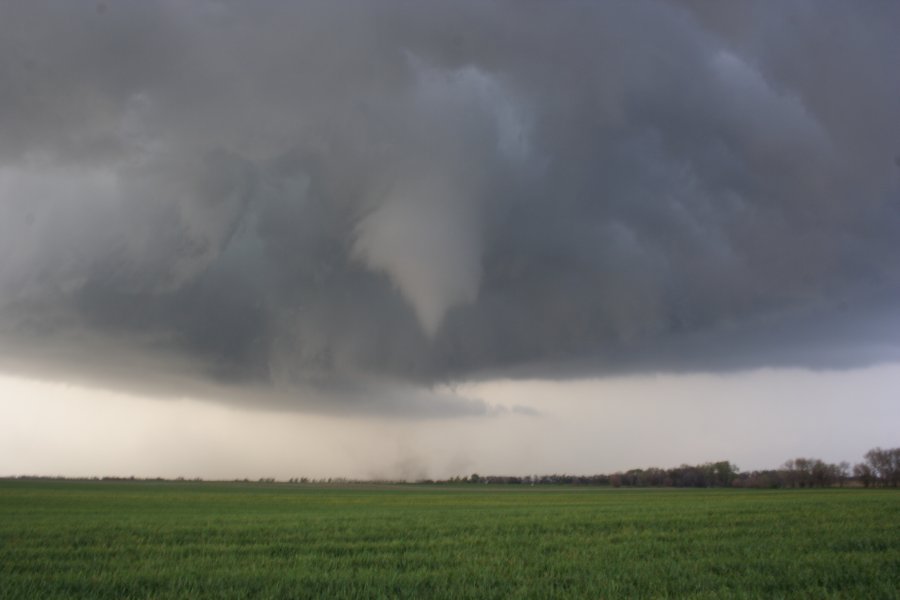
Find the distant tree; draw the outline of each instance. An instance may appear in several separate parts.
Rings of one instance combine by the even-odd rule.
[[[772,470],[766,470],[764,471],[755,471],[748,473],[741,473],[738,479],[742,487],[758,488],[763,489],[768,489],[784,487],[784,481],[780,471]]]
[[[801,488],[806,487],[810,487],[812,483],[812,467],[813,459],[801,458],[794,459],[794,467],[797,482]]]
[[[853,469],[853,476],[857,479],[867,488],[871,486],[875,480],[875,476],[870,466],[865,463],[857,463]]]
[[[784,487],[799,487],[803,488],[814,487],[828,487],[839,484],[843,486],[843,481],[849,474],[849,464],[844,462],[836,464],[827,463],[817,458],[809,458],[799,457],[785,462],[779,471],[781,482]]]
[[[821,460],[815,459],[809,464],[810,474],[810,484],[817,487],[826,487],[831,485],[834,478],[833,474],[834,470],[828,465]]]
[[[884,449],[877,447],[867,452],[865,456],[865,462],[872,474],[874,480],[884,486],[888,486],[897,487],[900,483],[900,448]]]
[[[843,487],[851,475],[849,462],[843,461],[832,466],[836,467],[835,468],[834,475],[839,485]]]
[[[729,487],[731,484],[737,476],[739,469],[728,461],[720,461],[712,464],[712,472],[714,484],[719,487]]]

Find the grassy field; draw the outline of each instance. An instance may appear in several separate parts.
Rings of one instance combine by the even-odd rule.
[[[673,597],[712,598],[900,598],[900,493],[888,490],[800,490],[796,491],[565,489],[472,486],[459,488],[271,485],[256,484],[2,481],[0,485],[0,598],[342,598],[346,597],[487,598],[527,597],[642,598]]]

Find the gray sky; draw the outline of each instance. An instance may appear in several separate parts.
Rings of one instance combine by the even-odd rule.
[[[900,9],[893,1],[663,2],[307,2],[7,0],[0,9],[0,365],[7,378],[0,397],[18,432],[7,470],[47,469],[43,429],[16,425],[34,414],[55,415],[42,384],[77,414],[91,414],[105,397],[126,422],[163,418],[174,430],[235,431],[257,414],[246,440],[258,439],[268,415],[282,414],[302,432],[308,419],[327,420],[335,436],[369,440],[388,471],[396,437],[409,436],[410,457],[440,474],[452,463],[448,431],[458,431],[457,447],[490,438],[469,462],[480,470],[521,468],[499,459],[505,447],[553,431],[560,445],[543,464],[555,470],[590,469],[575,431],[616,422],[622,459],[596,465],[614,469],[671,455],[765,463],[772,441],[749,455],[751,443],[700,430],[690,443],[632,425],[639,415],[657,411],[681,429],[711,410],[730,421],[749,409],[763,431],[801,412],[796,392],[819,381],[858,382],[896,438],[900,407],[888,395],[900,348]],[[823,456],[894,441],[867,437],[858,394],[827,393],[820,402],[856,437],[819,446],[813,432],[792,434]],[[689,392],[698,381],[714,383],[722,398],[696,406]],[[99,449],[129,429],[100,418],[108,435],[93,436]],[[72,469],[127,469],[127,465],[87,461]],[[624,404],[609,404],[624,380],[631,383]],[[664,454],[625,449],[634,438]],[[322,457],[324,468],[353,470],[335,459]],[[447,445],[416,449],[430,435]]]

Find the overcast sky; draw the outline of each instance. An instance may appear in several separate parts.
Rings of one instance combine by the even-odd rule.
[[[0,14],[0,473],[244,476],[439,476],[470,472],[588,471],[730,459],[747,468],[773,466],[799,453],[854,461],[870,446],[900,444],[900,162],[900,3],[886,1],[659,2],[345,1],[6,0]]]

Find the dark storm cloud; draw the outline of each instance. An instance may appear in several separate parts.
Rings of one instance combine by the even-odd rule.
[[[7,369],[178,393],[202,382],[289,399],[313,389],[380,411],[426,403],[414,386],[496,375],[551,375],[768,366],[844,366],[897,359],[894,299],[900,284],[900,6],[893,2],[624,3],[460,2],[58,2],[7,0],[0,9],[0,354]],[[436,397],[429,413],[486,413],[484,404]]]

